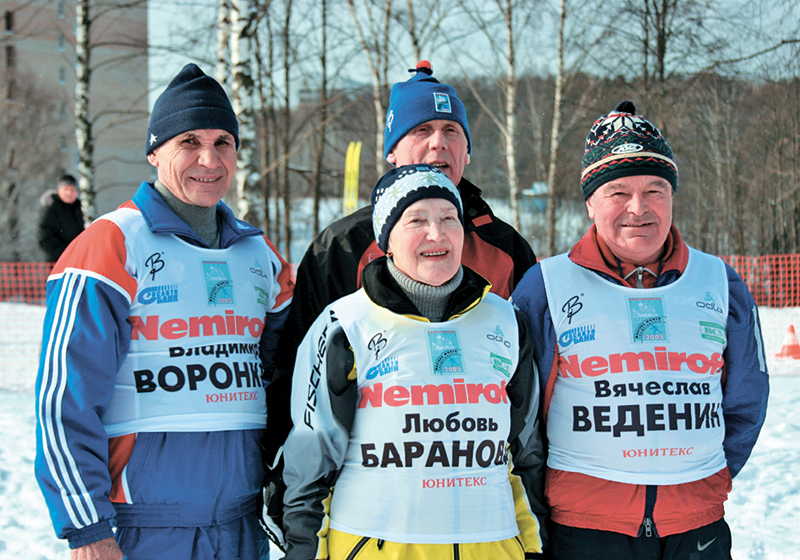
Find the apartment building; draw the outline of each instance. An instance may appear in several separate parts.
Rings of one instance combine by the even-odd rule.
[[[145,161],[144,150],[148,115],[147,0],[135,3],[107,0],[103,2],[89,1],[90,15],[93,19],[90,29],[91,59],[90,115],[93,127],[96,204],[98,213],[109,211],[131,196],[140,182],[154,176],[151,166]],[[78,174],[78,154],[74,120],[76,69],[76,0],[29,0],[1,3],[4,17],[0,41],[3,51],[0,61],[0,108],[8,115],[26,116],[32,126],[46,130],[30,130],[31,135],[38,134],[35,148],[26,148],[24,157],[31,158],[38,154],[46,158],[40,167],[48,167],[47,174],[64,173]],[[0,181],[9,181],[9,175],[16,172],[12,161],[19,161],[20,155],[8,156],[0,164]],[[39,188],[40,193],[50,187],[43,176]],[[46,117],[36,113],[37,109],[47,113]],[[18,182],[25,183],[25,177],[17,177]]]

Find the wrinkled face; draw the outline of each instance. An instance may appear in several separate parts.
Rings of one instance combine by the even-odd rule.
[[[463,175],[464,168],[470,160],[467,137],[461,125],[453,121],[440,119],[426,122],[409,131],[397,144],[387,157],[387,161],[397,167],[405,165],[424,163],[430,164],[441,169],[451,180],[457,186]]]
[[[598,234],[618,258],[623,262],[640,266],[656,262],[660,256],[672,222],[673,189],[670,183],[661,177],[647,175],[621,178],[608,182],[597,189],[586,202],[589,216],[595,222]]]
[[[75,202],[78,198],[79,192],[77,186],[69,184],[59,184],[57,191],[59,197],[63,202],[67,204],[71,204]]]
[[[461,262],[464,233],[456,208],[449,200],[437,199],[421,199],[406,209],[391,231],[388,242],[388,249],[397,268],[407,276],[419,282],[434,286],[439,286],[450,280],[457,272]]]
[[[209,207],[216,205],[225,195],[233,180],[237,158],[235,139],[229,132],[218,129],[202,129],[185,132],[167,141],[148,156],[148,161],[158,169],[158,179],[179,199],[185,203],[196,206]]]

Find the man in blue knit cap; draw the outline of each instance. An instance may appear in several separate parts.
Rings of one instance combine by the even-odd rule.
[[[233,180],[239,143],[238,120],[221,85],[192,63],[182,69],[155,103],[146,136],[145,154],[158,173],[156,182],[143,182],[131,200],[97,220],[67,248],[48,278],[42,355],[37,382],[37,453],[35,470],[58,537],[68,540],[73,560],[262,559],[268,558],[269,542],[259,526],[258,497],[264,475],[260,446],[266,423],[265,379],[271,370],[278,336],[286,316],[293,286],[289,267],[260,230],[236,219],[222,200]]]
[[[506,299],[524,274],[537,260],[526,240],[508,224],[498,219],[481,196],[481,190],[462,177],[470,158],[472,145],[465,108],[454,87],[436,80],[429,61],[422,61],[411,71],[412,77],[393,86],[384,132],[386,160],[394,166],[427,163],[441,169],[458,188],[463,205],[465,239],[462,262],[491,282],[491,291]],[[288,411],[289,394],[296,350],[312,323],[328,304],[357,290],[361,284],[361,272],[368,263],[384,254],[375,241],[371,222],[372,208],[368,206],[331,224],[314,239],[302,260],[296,274],[296,297],[280,341],[283,351],[276,358],[276,379],[267,391],[270,408],[267,457],[276,457],[291,427]],[[280,506],[273,504],[272,517],[280,516]],[[268,493],[280,484],[267,484]],[[262,516],[265,521],[271,521],[266,510]]]

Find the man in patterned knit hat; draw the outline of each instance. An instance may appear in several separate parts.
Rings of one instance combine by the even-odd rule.
[[[550,551],[555,559],[664,560],[669,559],[730,560],[731,539],[722,508],[734,478],[742,469],[756,441],[767,411],[768,380],[757,308],[748,289],[737,273],[720,259],[686,246],[672,220],[673,198],[678,188],[678,168],[671,148],[658,129],[639,114],[628,100],[595,122],[586,140],[581,187],[592,226],[569,253],[546,259],[529,271],[512,294],[512,301],[524,314],[534,335],[535,355],[544,395],[542,414],[549,445],[545,492],[551,509]]]

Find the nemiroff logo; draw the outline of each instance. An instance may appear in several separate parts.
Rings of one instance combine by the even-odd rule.
[[[610,373],[616,373],[646,371],[684,371],[684,368],[698,374],[714,374],[720,371],[724,364],[724,359],[720,353],[714,353],[710,356],[698,353],[688,354],[684,352],[668,352],[665,347],[656,346],[653,352],[630,352],[611,354],[607,356],[590,356],[580,360],[578,356],[573,355],[566,357],[560,355],[558,364],[559,376],[578,378],[584,376],[595,377]]]
[[[159,315],[145,317],[133,316],[128,317],[132,327],[131,340],[139,340],[139,335],[148,340],[156,340],[160,337],[169,340],[184,338],[206,337],[222,335],[231,335],[259,337],[264,327],[264,321],[258,318],[235,315],[232,310],[226,310],[223,315],[193,317],[187,318],[169,318],[162,321]]]
[[[417,406],[447,404],[479,404],[482,398],[486,403],[494,404],[507,403],[506,382],[502,380],[499,384],[465,383],[464,379],[454,378],[451,383],[404,386],[396,385],[385,388],[381,382],[375,383],[368,387],[361,389],[358,408],[365,408],[369,405],[377,408],[385,405],[395,407],[408,405]]]

